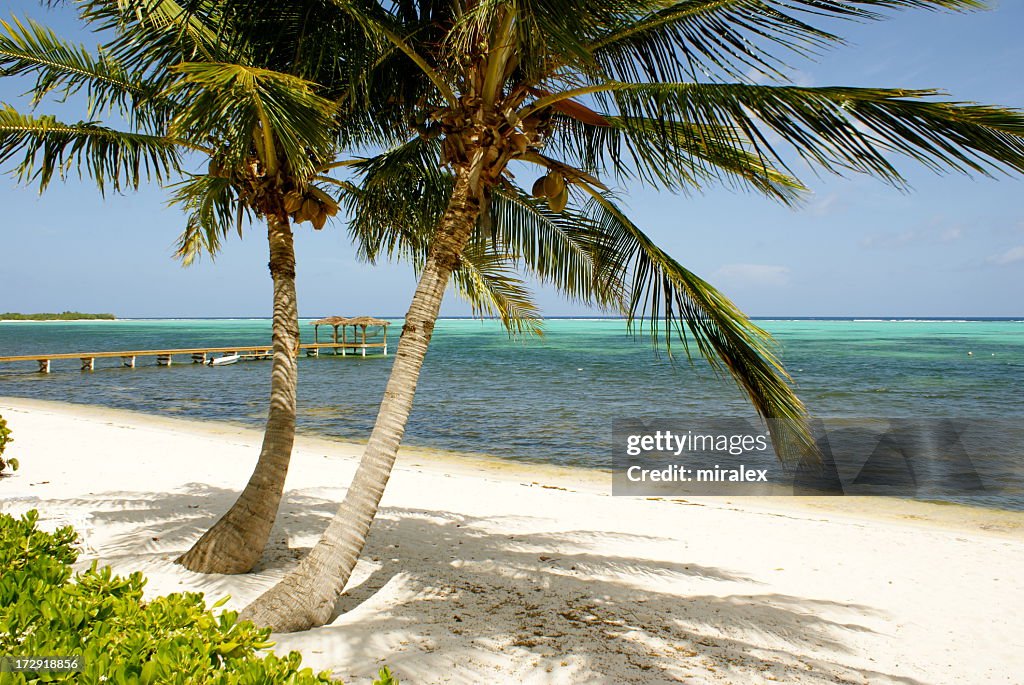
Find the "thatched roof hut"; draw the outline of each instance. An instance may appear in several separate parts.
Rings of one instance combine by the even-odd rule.
[[[339,327],[341,331],[341,342],[346,342],[346,328],[349,326],[361,328],[362,343],[366,344],[367,328],[372,327],[378,327],[382,328],[385,346],[387,337],[387,328],[391,323],[385,320],[367,316],[352,317],[330,316],[311,322],[314,327],[314,342],[318,342],[318,330],[321,325],[331,326],[334,330],[333,340],[336,345],[339,341]]]

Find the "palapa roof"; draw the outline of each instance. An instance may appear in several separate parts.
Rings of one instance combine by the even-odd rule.
[[[311,322],[311,325],[317,326],[322,325],[341,325],[346,319],[346,317],[336,316],[330,316]]]
[[[373,326],[383,326],[385,327],[390,325],[389,321],[384,320],[368,316],[361,316],[359,317],[355,317],[345,320],[344,325]]]
[[[331,316],[310,323],[312,325],[351,326],[381,326],[385,327],[390,325],[389,321],[368,316],[351,317]]]

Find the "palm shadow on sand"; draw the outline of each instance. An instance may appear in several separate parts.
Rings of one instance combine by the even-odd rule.
[[[315,638],[318,663],[365,668],[383,660],[414,683],[445,675],[444,682],[477,682],[495,672],[487,657],[499,651],[556,682],[577,678],[622,682],[638,683],[687,682],[687,676],[724,676],[726,682],[871,682],[925,685],[912,678],[849,666],[850,638],[871,631],[860,622],[879,613],[869,607],[790,595],[758,592],[758,582],[732,570],[703,565],[696,561],[636,558],[598,553],[593,531],[502,534],[502,517],[479,519],[448,512],[384,507],[376,520],[355,577],[336,605],[338,619],[307,634],[274,636],[283,652]],[[184,492],[102,493],[61,504],[91,509],[94,527],[114,526],[121,531],[98,550],[101,561],[145,570],[166,564],[183,551],[235,500],[236,492],[193,483]],[[289,491],[265,553],[255,572],[241,576],[197,576],[211,598],[228,594],[246,603],[268,588],[309,551],[289,544],[289,538],[316,538],[326,526],[336,507],[335,501]],[[695,582],[704,592],[686,592]],[[349,678],[343,667],[335,674]]]

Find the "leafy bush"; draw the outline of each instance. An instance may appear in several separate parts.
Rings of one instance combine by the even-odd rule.
[[[109,567],[98,569],[96,565],[72,577],[71,565],[77,558],[75,530],[66,526],[51,534],[37,529],[38,513],[33,510],[19,519],[6,514],[0,515],[0,654],[21,657],[81,656],[81,672],[64,673],[4,673],[0,680],[12,683],[61,682],[120,685],[147,685],[154,683],[177,685],[267,685],[281,683],[300,685],[331,682],[327,672],[315,675],[310,668],[300,669],[301,655],[293,651],[283,658],[266,651],[273,643],[267,641],[270,632],[247,621],[238,623],[236,612],[227,611],[217,615],[206,608],[202,593],[177,593],[147,601],[142,600],[144,577],[137,572],[125,577],[114,575]]]
[[[19,466],[18,460],[14,458],[9,458],[4,461],[3,454],[7,445],[14,440],[11,437],[11,431],[8,426],[6,420],[0,415],[0,474],[9,466],[12,470],[17,470]]]

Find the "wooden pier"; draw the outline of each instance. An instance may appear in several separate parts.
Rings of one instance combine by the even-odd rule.
[[[37,362],[39,372],[50,373],[52,360],[80,359],[82,371],[95,371],[97,359],[120,359],[120,365],[129,368],[135,368],[138,357],[154,357],[158,366],[172,366],[175,357],[185,357],[193,364],[204,364],[216,354],[229,355],[236,354],[247,360],[262,359],[270,359],[273,354],[272,346],[234,346],[232,347],[213,347],[153,350],[135,350],[98,352],[51,353],[0,357],[0,363],[27,362]],[[299,345],[299,352],[304,351],[307,356],[318,357],[323,351],[337,355],[359,354],[365,358],[367,351],[379,351],[387,355],[387,340],[382,342],[344,341],[346,342],[309,343]]]
[[[50,373],[52,360],[80,359],[82,371],[95,371],[97,359],[120,359],[120,366],[134,369],[138,357],[154,357],[158,366],[172,366],[175,357],[185,357],[195,364],[206,364],[215,353],[227,356],[238,355],[244,360],[270,359],[273,355],[272,346],[232,346],[177,349],[58,353],[9,356],[0,356],[0,363],[25,362],[37,362],[39,372]],[[314,329],[314,342],[299,345],[295,352],[296,357],[303,352],[309,357],[319,357],[323,353],[344,356],[351,354],[366,357],[368,351],[388,355],[387,329],[391,322],[366,316],[350,317],[332,316],[312,322]],[[333,341],[319,342],[319,326],[333,327]],[[353,331],[352,339],[348,339],[347,330],[350,326]]]

